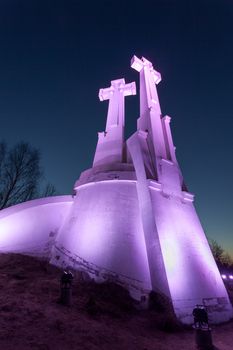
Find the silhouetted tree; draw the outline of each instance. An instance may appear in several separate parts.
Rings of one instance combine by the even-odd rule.
[[[223,265],[227,267],[231,267],[233,266],[233,262],[231,256],[226,252],[225,251],[222,257],[222,260],[221,261]]]
[[[54,185],[50,183],[47,183],[47,184],[44,189],[42,193],[41,192],[41,197],[45,197],[52,196],[56,195],[57,193],[56,189]]]
[[[225,266],[226,267],[232,267],[233,265],[233,261],[231,257],[216,240],[210,239],[208,239],[211,250],[215,260],[218,266],[221,267]]]
[[[209,244],[213,255],[215,260],[217,263],[221,263],[222,258],[224,254],[224,249],[220,246],[222,245],[218,244],[216,240],[210,239],[209,240]]]
[[[0,145],[0,209],[8,207],[12,205],[36,198],[41,197],[40,190],[39,190],[42,177],[42,170],[40,164],[40,155],[39,151],[31,146],[27,143],[21,142],[15,145],[12,149],[8,150],[5,143],[1,142]],[[50,183],[46,187],[42,196],[53,195],[55,194],[55,188]]]

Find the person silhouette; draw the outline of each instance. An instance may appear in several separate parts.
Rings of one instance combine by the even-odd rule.
[[[64,288],[71,288],[73,279],[73,275],[71,271],[67,269],[65,269],[61,277],[61,287]]]
[[[194,309],[193,309],[194,323],[195,328],[201,328],[208,327],[208,316],[206,308],[202,305],[198,305],[198,303]]]

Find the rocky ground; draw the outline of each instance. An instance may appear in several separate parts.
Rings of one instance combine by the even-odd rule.
[[[101,349],[122,350],[164,350],[177,349],[182,350],[195,349],[194,333],[193,329],[185,329],[177,324],[169,310],[165,310],[159,299],[157,305],[155,309],[150,311],[139,311],[135,309],[133,302],[125,290],[113,284],[105,285],[98,285],[83,280],[80,275],[76,276],[73,288],[73,302],[71,307],[64,306],[58,303],[61,271],[45,263],[33,258],[14,254],[0,255],[0,350],[30,349],[47,350],[55,349],[59,350],[84,349],[93,350]],[[212,334],[216,349],[223,350],[233,350],[233,322],[219,326],[214,326]]]

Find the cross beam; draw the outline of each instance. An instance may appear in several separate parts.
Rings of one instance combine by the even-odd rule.
[[[140,59],[136,56],[134,55],[131,60],[131,67],[135,69],[136,71],[140,72],[144,67],[148,67],[151,74],[156,85],[157,84],[161,81],[161,74],[153,68],[153,67],[152,63],[148,60],[146,58],[142,57],[142,59]]]
[[[107,119],[106,131],[113,126],[119,125],[124,126],[124,97],[131,95],[136,95],[136,87],[135,82],[130,83],[125,85],[125,79],[119,79],[111,81],[111,86],[107,88],[101,89],[99,91],[99,97],[100,101],[109,100],[109,105]]]

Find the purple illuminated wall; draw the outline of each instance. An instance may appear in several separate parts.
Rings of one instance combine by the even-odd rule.
[[[29,201],[0,211],[0,252],[13,252],[50,258],[51,253],[51,249],[62,223],[67,215],[72,204],[73,200],[71,196],[61,196],[59,197],[50,197]]]
[[[204,304],[208,308],[210,320],[216,323],[229,320],[232,316],[232,307],[193,204],[194,196],[185,190],[182,173],[177,162],[170,126],[171,117],[167,116],[162,117],[156,86],[161,80],[161,75],[153,67],[152,63],[144,58],[140,59],[134,56],[130,65],[140,74],[140,115],[137,125],[137,131],[125,142],[124,137],[124,97],[136,93],[135,83],[126,84],[124,79],[113,80],[109,88],[101,89],[99,93],[100,100],[109,100],[109,105],[105,132],[99,133],[93,166],[81,174],[74,187],[75,194],[73,198],[68,196],[36,200],[0,211],[0,252],[18,252],[49,257],[52,264],[64,267],[68,265],[78,270],[84,271],[97,281],[102,282],[107,280],[114,281],[128,288],[133,297],[139,300],[147,298],[150,291],[154,290],[164,294],[171,299],[177,317],[184,323],[192,323],[192,310],[196,304]]]

